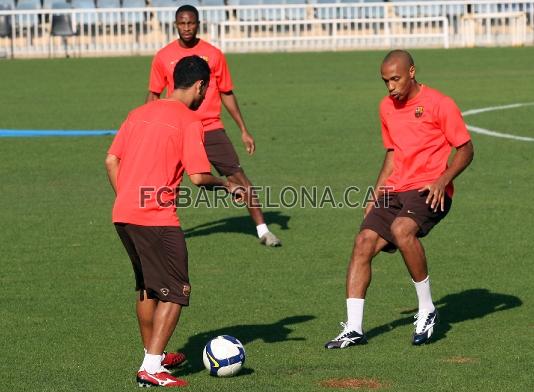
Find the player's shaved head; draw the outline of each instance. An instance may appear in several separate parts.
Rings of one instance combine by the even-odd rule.
[[[406,68],[409,68],[410,66],[414,66],[414,62],[413,58],[409,52],[404,50],[396,49],[398,50],[393,50],[388,53],[384,58],[382,62],[382,65],[395,61],[399,61],[402,64],[406,66]]]

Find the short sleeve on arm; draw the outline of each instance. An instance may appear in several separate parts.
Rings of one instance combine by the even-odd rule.
[[[166,86],[166,82],[165,71],[164,67],[157,53],[152,62],[150,74],[149,85],[149,91],[156,93],[161,93]]]
[[[201,122],[194,122],[183,132],[183,142],[182,146],[183,151],[182,155],[184,168],[188,175],[203,173],[210,173],[211,167],[205,149],[203,139],[203,134],[204,134]]]
[[[380,115],[379,113],[381,123],[381,127],[382,139],[384,147],[389,150],[394,148],[393,143],[390,136],[388,126],[387,128],[387,123],[384,117],[384,115],[382,107],[380,107]]]
[[[454,101],[449,97],[445,97],[440,101],[438,117],[440,126],[449,144],[454,147],[458,147],[471,140],[461,113]]]
[[[123,155],[125,146],[125,140],[128,132],[129,126],[129,121],[130,120],[126,119],[121,126],[118,132],[115,136],[111,145],[108,151],[108,154],[114,155],[121,159]]]
[[[217,86],[220,92],[225,93],[233,90],[233,86],[229,69],[224,55],[220,51],[219,53],[218,60],[215,66],[214,73],[217,82]]]

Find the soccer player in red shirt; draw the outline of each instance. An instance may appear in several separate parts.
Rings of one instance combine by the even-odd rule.
[[[364,299],[371,280],[371,260],[381,251],[393,251],[399,249],[415,286],[418,299],[418,309],[411,343],[418,345],[428,342],[438,321],[438,313],[432,301],[425,253],[419,238],[425,236],[450,210],[453,193],[452,181],[469,165],[473,157],[473,146],[460,112],[452,99],[433,89],[415,81],[415,66],[411,55],[407,51],[395,50],[387,55],[381,64],[381,74],[389,93],[380,104],[383,143],[386,150],[385,158],[376,183],[377,198],[366,206],[363,223],[356,238],[346,278],[347,323],[342,323],[343,331],[324,346],[329,349],[343,348],[368,342],[362,328]],[[448,161],[453,146],[456,151],[449,166]]]
[[[225,176],[231,181],[249,189],[252,185],[240,165],[238,156],[230,140],[226,134],[221,118],[221,101],[241,131],[241,137],[248,153],[253,154],[255,150],[255,143],[244,122],[234,93],[231,77],[225,57],[220,50],[201,39],[197,38],[199,23],[199,14],[197,9],[190,5],[183,5],[176,11],[176,25],[179,35],[179,39],[172,42],[160,50],[153,59],[150,76],[149,91],[146,101],[158,100],[166,87],[168,94],[172,93],[173,87],[172,71],[175,63],[185,56],[195,55],[199,56],[207,61],[211,70],[211,76],[206,98],[198,111],[204,125],[205,137],[205,146],[208,158],[219,174]],[[256,197],[253,192],[249,192],[250,199],[247,200],[248,211],[256,225],[257,233],[261,243],[268,246],[280,246],[281,242],[268,228]]]
[[[187,249],[175,206],[176,191],[179,186],[185,170],[195,185],[221,186],[240,197],[244,196],[236,185],[210,175],[210,165],[203,146],[203,133],[201,121],[191,109],[196,110],[203,100],[209,83],[210,70],[205,61],[196,56],[182,58],[176,65],[174,71],[174,90],[168,98],[146,104],[130,112],[113,141],[106,159],[106,166],[110,182],[116,194],[112,217],[118,234],[131,260],[135,275],[137,295],[136,309],[141,335],[145,350],[145,356],[137,375],[139,386],[162,386],[167,387],[184,386],[188,383],[171,375],[167,369],[178,365],[186,359],[182,353],[166,353],[164,350],[177,324],[182,306],[188,306],[191,287],[189,283]]]

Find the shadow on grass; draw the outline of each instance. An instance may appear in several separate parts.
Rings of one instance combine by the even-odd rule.
[[[252,220],[248,214],[243,216],[226,218],[198,225],[184,230],[186,238],[210,235],[210,234],[223,232],[228,233],[244,233],[256,236],[256,231]],[[272,211],[264,212],[265,221],[269,225],[278,225],[281,230],[289,230],[288,224],[290,217],[279,212]]]
[[[179,375],[189,375],[204,370],[204,366],[202,362],[202,351],[207,342],[213,338],[220,335],[228,335],[233,336],[240,340],[246,348],[247,344],[256,340],[262,340],[266,343],[275,343],[287,341],[302,341],[307,339],[300,337],[289,337],[289,334],[294,331],[288,326],[309,321],[315,319],[315,316],[309,315],[299,315],[285,318],[270,324],[251,324],[231,326],[199,333],[191,337],[182,348],[178,349],[178,351],[185,353],[188,359],[187,363],[175,373]],[[244,367],[238,376],[244,376],[254,373],[253,369]]]
[[[440,323],[435,327],[434,335],[431,342],[435,342],[446,337],[446,335],[452,328],[454,324],[476,319],[482,318],[489,314],[511,309],[522,305],[523,302],[518,297],[511,295],[496,293],[492,293],[487,289],[470,289],[454,294],[446,295],[434,304],[439,312]],[[401,312],[401,314],[411,314],[408,316],[374,328],[366,332],[368,338],[374,337],[398,327],[411,324],[414,320],[413,316],[417,309],[410,310]]]

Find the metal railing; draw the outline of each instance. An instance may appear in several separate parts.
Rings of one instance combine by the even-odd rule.
[[[515,1],[481,0],[448,0],[444,1],[418,1],[338,3],[328,4],[308,3],[302,4],[199,7],[202,37],[229,52],[331,50],[403,47],[530,45],[534,44],[534,0]],[[0,11],[0,57],[30,57],[127,55],[151,54],[177,37],[174,21],[175,8],[143,8],[8,10]]]

